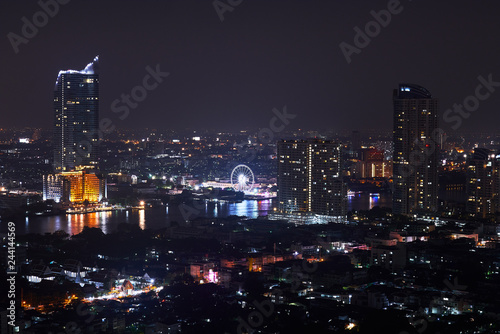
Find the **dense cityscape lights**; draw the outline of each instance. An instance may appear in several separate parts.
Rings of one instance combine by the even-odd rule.
[[[495,32],[499,30],[498,3],[406,1],[363,2],[279,0],[270,2],[218,0],[206,3],[189,1],[43,0],[0,4],[4,36],[2,102],[0,117],[0,333],[117,333],[172,334],[385,333],[389,334],[500,333],[500,136],[496,124],[500,82],[496,82],[500,49]]]

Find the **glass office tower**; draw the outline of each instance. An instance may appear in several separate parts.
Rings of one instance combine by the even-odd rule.
[[[394,191],[393,198],[393,212],[397,214],[428,213],[437,211],[438,203],[438,160],[440,148],[440,133],[438,129],[438,100],[432,97],[428,90],[415,84],[400,84],[398,89],[394,91],[393,97],[394,107],[393,139],[394,143],[393,168]]]
[[[63,172],[78,169],[98,167],[98,151],[99,101],[99,81],[98,62],[98,56],[81,71],[72,70],[60,71],[56,83],[54,91],[54,113],[55,117],[54,140],[54,168],[56,172]]]

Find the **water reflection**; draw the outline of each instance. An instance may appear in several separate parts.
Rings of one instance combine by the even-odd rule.
[[[392,194],[388,193],[373,194],[365,193],[358,193],[348,197],[348,210],[369,210],[376,206],[385,207],[392,207]]]
[[[376,195],[370,195],[370,207],[368,208],[372,209],[374,206],[378,206],[379,195],[378,194]]]
[[[111,212],[107,211],[105,212],[99,212],[98,216],[99,222],[99,226],[103,232],[103,233],[107,233],[112,232],[110,231],[108,232],[108,217],[111,216]]]
[[[142,209],[144,210],[139,210],[139,227],[143,230],[145,229],[146,223],[145,214],[146,210]]]
[[[84,222],[85,216],[84,214],[79,214],[77,219],[78,223],[78,231],[82,231],[84,226]]]
[[[158,229],[163,228],[173,221],[180,222],[184,220],[180,205],[171,205],[164,208],[149,208],[145,210],[126,210],[62,216],[40,216],[21,218],[17,223],[16,232],[20,234],[33,233],[52,233],[58,230],[63,230],[72,235],[80,233],[85,226],[101,228],[104,233],[110,233],[116,230],[120,223],[135,224],[142,229]],[[198,216],[213,217],[226,217],[232,215],[245,216],[253,219],[266,215],[273,210],[273,201],[269,199],[258,201],[250,200],[237,203],[220,202],[198,203],[193,207],[202,210],[193,210],[199,212]],[[377,205],[390,207],[392,203],[392,195],[381,193],[380,196],[369,196],[369,194],[360,194],[348,198],[348,204],[349,210],[367,210]],[[0,232],[7,233],[7,224],[0,223]],[[194,214],[191,219],[196,218]]]

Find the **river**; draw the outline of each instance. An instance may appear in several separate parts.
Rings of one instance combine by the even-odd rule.
[[[159,229],[167,227],[174,221],[180,222],[184,220],[181,207],[177,204],[171,204],[165,207],[149,208],[142,210],[122,210],[81,214],[27,217],[16,221],[16,233],[19,235],[31,233],[36,233],[40,234],[49,233],[59,230],[63,230],[71,235],[80,233],[85,226],[101,228],[104,233],[110,233],[116,230],[120,223],[137,224],[143,229]],[[252,218],[266,215],[273,209],[273,201],[269,200],[246,200],[239,203],[231,203],[223,202],[202,204],[189,218],[202,217],[226,217],[230,215],[245,216]],[[348,210],[367,210],[375,206],[392,207],[392,195],[381,193],[378,197],[363,193],[348,197]],[[0,233],[7,233],[7,222],[3,221],[0,225]]]

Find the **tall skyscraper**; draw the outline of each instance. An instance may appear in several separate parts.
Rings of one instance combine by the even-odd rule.
[[[499,180],[499,170],[500,164],[495,153],[489,149],[481,148],[476,148],[467,161],[466,184],[466,192],[467,196],[466,209],[467,212],[477,218],[487,218],[499,211]]]
[[[315,139],[309,140],[285,140],[278,142],[277,148],[278,168],[278,198],[279,204],[278,209],[280,213],[286,213],[290,214],[298,212],[309,213],[331,217],[335,217],[335,220],[344,220],[346,215],[347,189],[341,174],[341,161],[342,145],[331,141]]]
[[[75,169],[98,168],[98,151],[99,101],[99,75],[98,62],[98,56],[81,71],[72,70],[60,71],[58,75],[54,91],[54,113],[55,117],[54,142],[54,168],[56,172],[70,171]]]
[[[54,91],[54,165],[55,174],[45,175],[43,179],[43,192],[44,200],[50,200],[67,205],[84,205],[84,203],[95,204],[106,197],[106,180],[98,170],[99,85],[98,56],[81,71],[72,70],[59,71]]]
[[[437,212],[438,200],[438,166],[440,134],[438,130],[438,121],[437,117],[439,105],[437,99],[433,98],[428,90],[418,85],[404,83],[399,85],[399,89],[394,90],[393,98],[394,108],[393,139],[394,143],[393,164],[393,179],[394,183],[393,210],[394,214],[410,214],[420,212]]]

